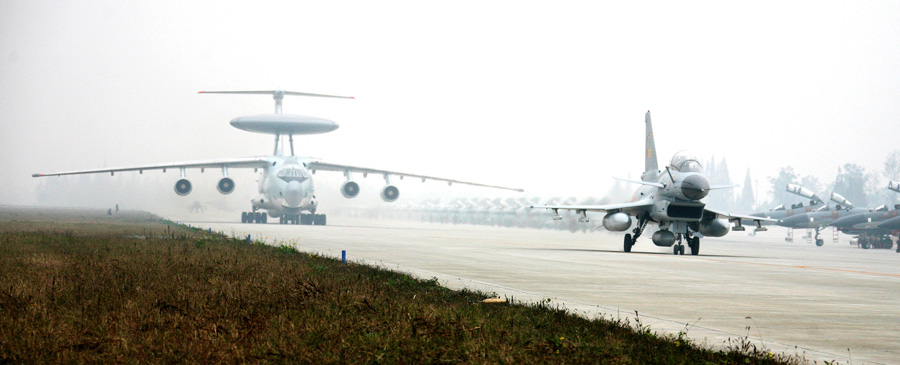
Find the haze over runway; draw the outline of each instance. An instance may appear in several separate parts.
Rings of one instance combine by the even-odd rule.
[[[577,233],[544,230],[389,221],[354,220],[345,218],[326,227],[265,225],[185,221],[189,224],[240,237],[248,236],[276,245],[286,244],[307,251],[339,258],[345,249],[349,260],[411,273],[425,280],[435,276],[443,285],[453,288],[466,287],[530,302],[549,300],[581,315],[633,319],[636,310],[642,323],[672,335],[685,330],[689,337],[712,346],[724,346],[729,339],[736,341],[745,336],[771,351],[805,355],[809,360],[835,360],[871,363],[895,363],[900,357],[900,311],[896,310],[897,289],[900,284],[900,267],[896,263],[900,255],[892,250],[862,250],[843,241],[819,247],[798,238],[793,244],[784,242],[785,229],[778,228],[749,237],[744,233],[706,239],[701,256],[672,256],[669,248],[657,248],[646,238],[637,243],[632,253],[622,253],[619,235],[601,232]]]
[[[352,103],[334,100],[288,100],[284,112],[312,115],[336,121],[342,127],[333,133],[299,139],[298,153],[338,162],[522,187],[538,197],[565,194],[592,196],[609,190],[612,177],[638,173],[643,112],[653,110],[660,154],[665,159],[686,148],[701,158],[726,158],[738,184],[749,167],[762,196],[771,188],[766,180],[786,164],[829,183],[842,163],[858,163],[875,173],[896,144],[900,111],[900,4],[893,2],[757,2],[752,4],[647,2],[633,3],[560,2],[546,4],[509,1],[436,3],[410,1],[368,2],[222,2],[2,1],[0,11],[0,204],[35,204],[39,182],[31,173],[188,160],[262,155],[271,151],[271,138],[230,128],[228,121],[240,115],[272,112],[270,97],[198,97],[197,90],[283,89],[357,96]],[[160,198],[167,202],[156,210],[185,201],[171,194],[175,176],[145,173],[138,182],[159,179]],[[246,206],[253,179],[235,179],[238,191],[230,197]],[[86,200],[105,207],[117,199],[98,194]],[[215,197],[214,184],[204,190],[198,183],[196,193]],[[132,176],[118,174],[105,180],[124,181]],[[42,203],[66,206],[68,200]]]

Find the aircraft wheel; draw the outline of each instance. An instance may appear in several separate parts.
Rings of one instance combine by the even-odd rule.
[[[241,223],[247,223],[247,212],[242,212],[241,215]]]
[[[320,225],[322,226],[326,225],[326,215],[324,214],[315,214],[314,217],[313,223],[316,225]]]
[[[632,240],[632,238],[631,234],[626,234],[624,240],[624,252],[631,252],[631,249],[634,243]]]
[[[822,239],[817,239],[816,242],[816,246],[819,246],[820,247],[824,245],[824,240]]]
[[[861,247],[864,249],[868,249],[870,248],[870,244],[869,244],[868,240],[865,240],[861,243]]]
[[[262,213],[261,218],[261,223],[266,224],[267,222],[267,217],[268,217],[267,213]]]
[[[700,242],[699,237],[693,237],[691,240],[690,246],[691,250],[691,255],[698,255],[699,253],[699,246]]]

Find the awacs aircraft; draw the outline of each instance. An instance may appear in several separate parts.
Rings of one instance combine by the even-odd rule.
[[[621,180],[643,185],[634,193],[632,202],[617,204],[595,205],[547,205],[530,207],[551,209],[555,220],[562,219],[558,210],[573,210],[580,216],[579,221],[588,222],[587,212],[606,212],[601,224],[609,231],[624,231],[632,227],[632,217],[637,218],[637,225],[632,231],[634,235],[626,234],[624,238],[624,251],[628,253],[649,222],[657,223],[660,229],[652,235],[652,241],[655,245],[663,247],[673,247],[674,253],[683,255],[685,250],[681,240],[686,240],[691,250],[691,255],[699,255],[699,238],[695,233],[710,237],[722,237],[732,229],[729,222],[734,222],[734,231],[744,231],[741,220],[748,220],[757,224],[757,230],[765,230],[761,223],[775,219],[730,214],[710,209],[701,201],[712,189],[731,188],[735,186],[710,186],[707,179],[701,172],[701,166],[697,160],[683,151],[675,155],[668,166],[663,170],[659,170],[649,110],[645,116],[646,131],[645,160],[645,169],[640,181]]]
[[[267,223],[268,216],[279,217],[282,224],[326,225],[326,215],[315,214],[318,205],[313,184],[313,175],[317,170],[342,172],[347,179],[340,187],[341,194],[348,198],[354,198],[360,193],[360,185],[353,180],[353,173],[383,175],[386,184],[381,191],[381,198],[388,203],[399,199],[399,190],[392,182],[392,176],[417,178],[423,181],[430,180],[517,191],[523,190],[443,178],[323,162],[307,157],[294,156],[293,136],[298,135],[326,133],[337,129],[338,125],[330,120],[302,115],[282,114],[282,101],[285,95],[291,95],[336,98],[353,98],[349,97],[276,90],[264,91],[200,91],[207,94],[260,94],[273,95],[276,113],[244,116],[233,119],[230,124],[235,127],[247,131],[275,135],[274,155],[254,157],[166,163],[149,165],[33,174],[32,177],[39,177],[99,173],[114,173],[125,171],[135,171],[179,169],[181,177],[174,186],[175,194],[186,196],[192,191],[192,185],[186,176],[186,170],[192,168],[221,170],[222,176],[216,187],[221,194],[229,194],[234,191],[235,183],[228,175],[229,169],[242,168],[252,168],[256,171],[261,170],[258,187],[259,195],[251,200],[252,211],[242,213],[241,219],[243,223]],[[281,139],[284,135],[288,137],[290,146],[290,156],[283,155]]]

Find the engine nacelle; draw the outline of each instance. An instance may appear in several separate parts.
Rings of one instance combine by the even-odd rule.
[[[608,214],[603,218],[602,223],[603,227],[610,231],[624,231],[628,229],[632,225],[632,221],[630,216],[626,213],[618,212],[619,213]]]
[[[392,185],[387,185],[382,189],[381,193],[381,197],[384,201],[388,202],[392,202],[396,201],[399,197],[399,189]]]
[[[182,178],[176,182],[174,189],[176,193],[180,196],[185,196],[189,194],[192,190],[192,184],[186,179]]]
[[[656,246],[665,247],[670,247],[674,245],[675,241],[675,235],[671,231],[665,230],[661,230],[656,232],[652,236],[652,241]]]
[[[359,184],[353,181],[347,181],[342,184],[340,189],[342,194],[345,198],[353,198],[359,195],[360,189]]]
[[[723,218],[719,218],[715,219],[701,220],[699,224],[699,231],[703,236],[710,237],[721,237],[725,235],[730,232],[731,226],[728,220]]]
[[[233,192],[235,187],[234,181],[231,178],[225,177],[220,179],[217,185],[217,189],[220,193],[225,195],[229,194]]]

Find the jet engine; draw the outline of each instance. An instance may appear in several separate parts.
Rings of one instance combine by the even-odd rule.
[[[392,202],[396,201],[399,197],[399,189],[392,185],[387,185],[382,189],[381,193],[381,197],[384,201],[388,202]]]
[[[665,230],[661,230],[654,233],[651,238],[653,243],[658,246],[663,247],[670,247],[674,245],[675,241],[675,235],[671,231]]]
[[[185,196],[189,194],[192,190],[192,184],[186,179],[182,178],[176,182],[174,189],[176,193],[180,196]]]
[[[359,184],[351,180],[348,180],[342,184],[340,189],[342,194],[345,198],[354,198],[359,194],[360,190]]]
[[[223,177],[225,178],[220,179],[217,185],[217,190],[222,194],[228,195],[234,191],[235,185],[233,180],[227,177]]]
[[[602,223],[603,227],[610,231],[624,231],[628,229],[632,225],[631,217],[625,213],[619,212],[617,213],[608,214],[603,218]]]
[[[728,220],[723,218],[718,218],[716,219],[711,219],[701,220],[699,226],[699,231],[703,236],[710,237],[721,237],[726,235],[730,230],[730,224]]]

